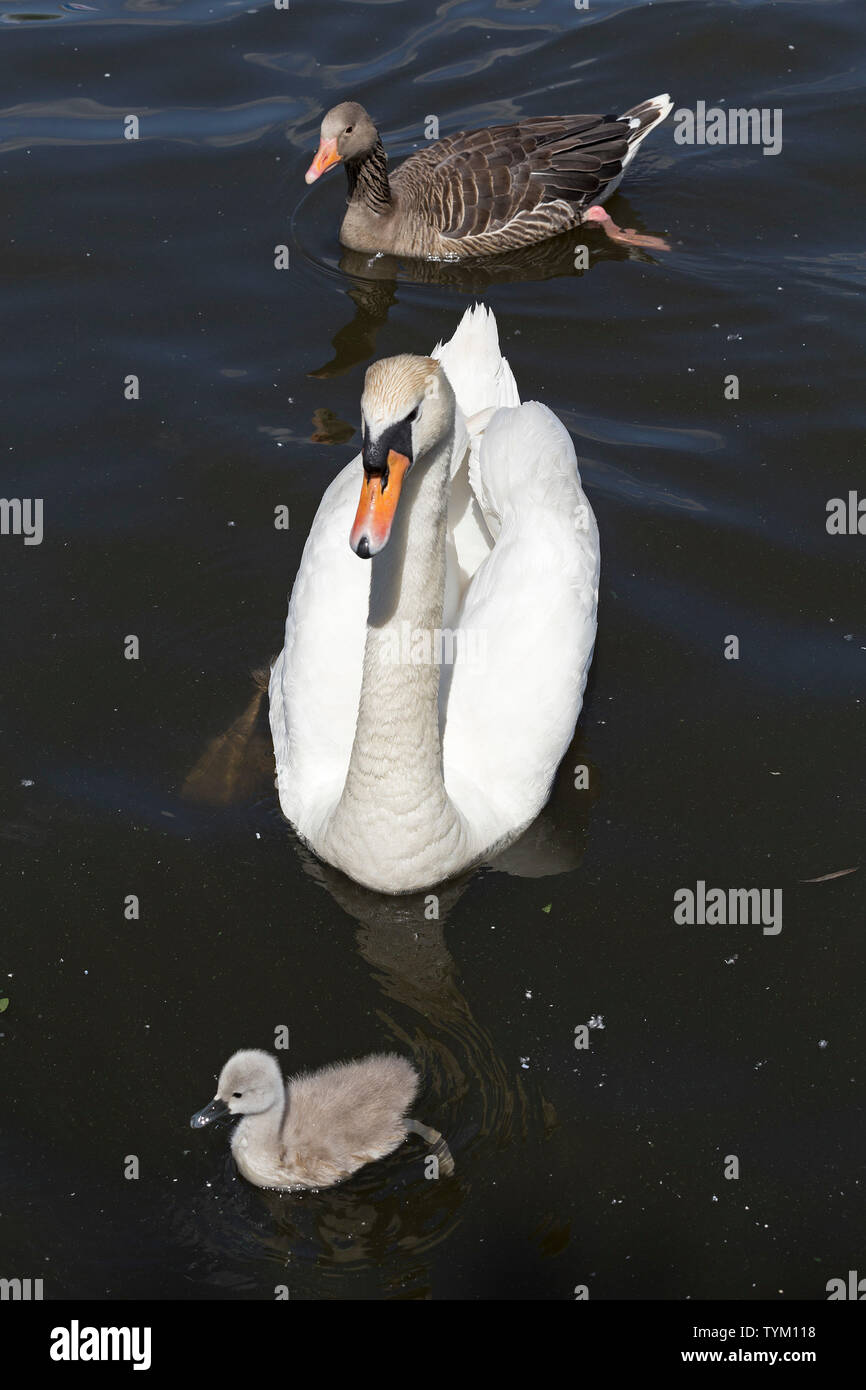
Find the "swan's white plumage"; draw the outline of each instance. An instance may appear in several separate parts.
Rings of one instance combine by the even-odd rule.
[[[592,511],[582,489],[571,439],[556,417],[540,403],[520,404],[514,377],[500,351],[494,315],[479,305],[465,315],[452,339],[434,349],[457,399],[446,544],[446,584],[442,627],[458,629],[457,658],[440,685],[444,787],[467,827],[458,850],[446,851],[431,877],[430,854],[425,855],[425,884],[390,883],[371,876],[369,885],[393,892],[423,886],[459,871],[530,822],[542,807],[577,720],[594,642],[599,563],[598,535]],[[351,756],[362,684],[371,565],[354,555],[347,542],[362,482],[360,454],[341,471],[324,494],[304,550],[289,607],[284,648],[273,668],[270,685],[271,716],[281,807],[305,840],[322,852],[328,823],[343,790]],[[483,633],[483,662],[477,645],[461,647],[459,632]]]
[[[483,506],[473,475],[484,429],[496,408],[520,405],[518,389],[508,362],[501,354],[494,316],[480,305],[466,312],[452,339],[438,343],[431,356],[440,362],[454,390],[458,408],[448,518],[446,586],[443,627],[454,630],[457,626],[459,609],[472,576],[490,552],[494,539],[483,513]]]
[[[360,562],[349,546],[348,539],[361,487],[362,470],[360,454],[338,474],[325,492],[308,536],[291,596],[285,632],[285,645],[273,668],[269,688],[271,726],[275,752],[278,790],[283,812],[305,839],[314,845],[323,820],[340,795],[348,767],[360,694],[371,567]]]
[[[534,818],[546,801],[555,771],[570,741],[579,714],[595,636],[600,548],[595,518],[581,488],[574,449],[567,431],[547,407],[532,401],[513,410],[497,412],[486,429],[480,451],[479,479],[486,507],[498,524],[497,542],[472,579],[460,616],[460,627],[485,633],[486,662],[454,664],[443,742],[445,784],[489,843]]]

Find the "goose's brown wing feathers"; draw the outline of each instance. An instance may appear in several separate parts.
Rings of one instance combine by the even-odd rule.
[[[639,133],[626,119],[594,115],[536,118],[448,137],[410,157],[392,176],[392,184],[402,203],[448,238],[460,239],[499,231],[520,214],[543,212],[544,205],[561,199],[577,211],[600,195],[608,183],[620,174],[631,135]]]

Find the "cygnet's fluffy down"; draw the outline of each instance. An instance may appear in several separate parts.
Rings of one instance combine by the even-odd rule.
[[[201,1128],[217,1118],[241,1116],[230,1143],[240,1173],[256,1186],[271,1188],[321,1188],[337,1184],[366,1164],[392,1153],[410,1132],[418,1133],[431,1145],[442,1173],[453,1172],[453,1160],[442,1136],[406,1116],[418,1090],[419,1076],[412,1064],[396,1054],[376,1054],[360,1060],[336,1064],[284,1081],[276,1058],[257,1049],[236,1052],[222,1068],[215,1098],[191,1119],[192,1128]]]

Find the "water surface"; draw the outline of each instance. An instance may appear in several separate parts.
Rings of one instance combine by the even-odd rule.
[[[851,197],[862,158],[864,19],[856,3],[594,0],[584,13],[562,0],[294,1],[288,14],[260,4],[102,0],[89,9],[15,2],[3,10],[4,495],[45,499],[44,543],[3,536],[4,929],[1,956],[4,1122],[0,1143],[0,1274],[44,1278],[46,1297],[268,1299],[281,1283],[298,1299],[570,1299],[579,1283],[598,1299],[815,1298],[861,1260],[863,874],[806,882],[863,863],[864,538],[827,536],[825,505],[862,482],[862,221]],[[354,887],[301,852],[277,805],[251,671],[276,654],[302,545],[324,487],[359,447],[358,403],[364,367],[374,356],[431,349],[477,296],[492,307],[524,398],[544,400],[571,429],[603,542],[599,640],[578,737],[548,811],[511,868],[481,872],[443,890],[440,921],[426,922],[419,900],[385,901]],[[374,112],[393,160],[419,146],[430,113],[445,133],[527,114],[620,109],[668,88],[677,103],[782,108],[783,150],[676,145],[670,120],[646,144],[610,210],[618,223],[669,238],[668,255],[631,255],[589,232],[590,268],[575,272],[572,237],[476,268],[409,266],[348,256],[336,241],[344,194],[340,171],[308,190],[303,181],[324,109],[351,96]],[[453,1181],[424,1182],[420,1146],[409,1145],[336,1190],[296,1197],[256,1193],[233,1174],[225,1135],[187,1128],[234,1048],[268,1045],[281,1024],[292,1030],[287,1071],[388,1047],[413,1057],[425,1076],[417,1114],[447,1133],[458,1168]],[[674,924],[672,894],[695,883],[784,889],[784,930]],[[220,801],[201,757],[231,727],[246,752]],[[587,1052],[574,1050],[574,1028],[600,1016]],[[590,766],[591,792],[574,791],[575,764]],[[141,400],[123,399],[127,374],[140,376]],[[292,511],[288,533],[271,524],[279,503]],[[140,117],[139,141],[121,135],[128,113]],[[273,269],[278,244],[290,247],[290,270]],[[127,634],[142,644],[138,662],[123,659]],[[739,1181],[722,1176],[728,1154],[740,1157]],[[739,636],[740,660],[723,659],[727,636]],[[140,897],[140,920],[123,917],[128,894]],[[123,1178],[126,1156],[140,1158],[139,1180]],[[728,374],[739,376],[739,400],[723,397]],[[198,801],[182,794],[197,767]]]

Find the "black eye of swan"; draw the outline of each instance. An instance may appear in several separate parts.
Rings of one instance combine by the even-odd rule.
[[[233,1098],[239,1098],[243,1097],[241,1092],[236,1092],[234,1093],[233,1094]]]
[[[406,417],[408,423],[412,423],[417,420],[420,410],[420,406],[416,406],[414,410]]]
[[[350,126],[346,128],[344,133],[348,134],[353,132],[353,126]]]

